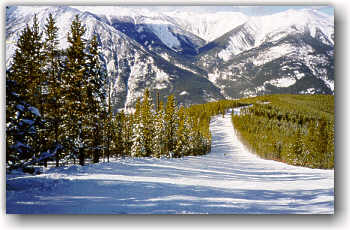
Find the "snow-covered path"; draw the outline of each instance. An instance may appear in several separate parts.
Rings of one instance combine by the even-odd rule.
[[[334,170],[324,170],[296,167],[273,161],[263,160],[248,152],[239,141],[233,130],[230,116],[226,114],[225,118],[218,116],[213,119],[211,125],[213,140],[211,153],[204,156],[173,159],[130,158],[117,160],[109,163],[103,163],[84,166],[72,166],[66,169],[54,168],[38,176],[9,175],[7,181],[7,213],[64,213],[119,214],[136,213],[159,214],[188,213],[334,213]]]

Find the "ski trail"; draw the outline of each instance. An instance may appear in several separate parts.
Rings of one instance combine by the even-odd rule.
[[[7,183],[7,213],[88,213],[93,214],[134,213],[161,214],[184,213],[263,213],[279,213],[283,214],[292,213],[334,213],[334,170],[327,170],[313,169],[291,166],[278,162],[262,159],[250,153],[239,141],[232,126],[230,114],[223,117],[217,116],[213,118],[210,126],[212,134],[212,151],[208,155],[175,159],[133,158],[120,159],[109,163],[102,163],[83,166],[72,166],[65,169],[59,168],[54,168],[39,176],[8,176]]]

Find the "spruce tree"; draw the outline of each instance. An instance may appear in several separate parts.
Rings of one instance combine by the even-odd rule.
[[[50,13],[45,26],[45,36],[44,47],[45,65],[44,72],[46,76],[46,81],[44,82],[46,85],[46,99],[44,104],[44,108],[45,112],[44,115],[46,119],[49,127],[45,128],[48,130],[47,135],[49,136],[48,141],[51,149],[57,149],[55,158],[56,160],[56,167],[59,167],[60,152],[62,144],[62,139],[64,134],[62,127],[62,119],[63,113],[62,109],[63,103],[62,82],[61,77],[62,71],[60,51],[58,47],[59,42],[58,39],[58,29],[55,21],[51,13]]]
[[[165,149],[166,153],[172,156],[175,146],[175,140],[174,140],[176,132],[176,107],[175,102],[174,95],[170,95],[167,100],[165,115],[165,134],[166,138],[165,143]]]
[[[40,155],[36,155],[35,149],[36,140],[39,138],[38,131],[43,124],[39,110],[26,102],[24,97],[17,93],[17,90],[24,86],[18,85],[15,81],[7,79],[6,82],[6,165],[8,170],[19,168],[24,168],[30,166],[31,162],[37,162],[37,160]]]
[[[187,142],[188,138],[186,135],[185,115],[185,112],[183,107],[181,106],[178,112],[177,126],[175,142],[174,155],[174,157],[182,157],[188,153],[188,145],[189,143]]]
[[[165,114],[162,101],[161,103],[160,101],[159,104],[157,108],[157,113],[155,114],[154,129],[154,136],[152,140],[152,150],[153,154],[155,157],[159,157],[163,155],[164,154],[165,130],[165,123],[164,118],[165,120]]]
[[[114,140],[113,120],[113,116],[111,99],[112,95],[112,83],[110,75],[106,78],[105,87],[107,90],[106,94],[107,98],[106,113],[105,112],[103,121],[104,129],[103,133],[104,139],[104,154],[107,158],[108,163],[111,152],[111,146],[113,138]]]
[[[150,93],[148,88],[147,87],[144,93],[143,99],[141,107],[141,116],[142,130],[142,134],[144,138],[144,155],[147,156],[151,156],[152,154],[152,142],[154,135],[154,119],[152,111],[152,105],[151,100]]]
[[[84,122],[86,131],[85,131],[87,138],[91,140],[89,144],[93,154],[93,162],[95,163],[99,162],[99,159],[101,154],[101,150],[103,146],[102,132],[103,126],[102,122],[107,113],[106,108],[106,92],[105,88],[106,76],[105,71],[102,67],[100,61],[99,54],[97,37],[94,35],[89,45],[89,52],[86,65],[87,66],[86,93],[87,99],[86,97],[87,104],[84,117],[85,118]]]
[[[133,144],[132,140],[133,136],[133,132],[134,122],[133,115],[128,115],[124,114],[124,119],[122,130],[122,135],[123,141],[122,139],[123,147],[123,156],[131,156],[131,149]]]
[[[122,111],[121,113],[117,113],[115,117],[114,133],[115,135],[114,141],[115,145],[114,147],[115,151],[117,157],[123,157],[125,153],[124,152],[124,146],[123,139],[124,141],[123,134],[123,128],[125,120],[125,115]]]
[[[14,81],[18,85],[17,92],[22,99],[26,103],[39,109],[40,114],[43,114],[43,92],[42,88],[44,80],[43,67],[43,57],[44,59],[42,48],[42,33],[40,33],[36,14],[34,15],[32,28],[27,24],[20,36],[17,42],[17,48],[14,55],[11,66],[8,73],[8,79]],[[46,143],[44,126],[40,126],[37,131],[39,136],[32,142],[32,150],[36,156],[39,156],[40,152],[46,150]]]
[[[84,115],[87,109],[87,70],[86,66],[87,60],[87,56],[85,52],[86,47],[86,43],[83,37],[86,30],[82,25],[77,14],[75,18],[72,22],[71,31],[67,34],[69,46],[66,52],[67,57],[65,63],[65,71],[64,75],[65,87],[64,92],[67,96],[65,98],[65,107],[68,117],[66,127],[68,142],[69,151],[78,152],[79,162],[80,165],[84,165],[85,159],[85,152],[84,152],[87,142],[83,128],[85,124],[83,124],[84,120]]]
[[[136,104],[135,112],[133,117],[133,121],[132,138],[131,156],[136,157],[140,157],[144,156],[145,152],[145,139],[144,139],[142,123],[141,102],[140,98],[138,98]]]

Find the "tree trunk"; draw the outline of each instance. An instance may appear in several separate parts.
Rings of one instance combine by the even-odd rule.
[[[83,148],[79,148],[79,164],[82,166],[84,166],[85,160],[84,152]]]

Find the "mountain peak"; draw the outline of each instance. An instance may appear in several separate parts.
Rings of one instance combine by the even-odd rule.
[[[257,95],[268,93],[334,93],[334,22],[332,18],[313,10],[291,10],[271,15],[251,17],[238,12],[224,12],[214,13],[179,11],[166,11],[162,12],[132,7],[108,6],[99,7],[93,6],[11,6],[6,8],[6,67],[10,68],[11,60],[16,48],[16,42],[26,23],[31,24],[33,15],[37,12],[42,32],[49,13],[54,14],[59,31],[60,48],[65,49],[68,45],[66,36],[75,15],[79,14],[87,30],[86,39],[96,34],[100,43],[103,65],[111,79],[114,111],[123,108],[132,108],[138,97],[143,94],[145,88],[159,92],[163,98],[173,93],[178,102],[184,104],[202,103],[218,99]]]

